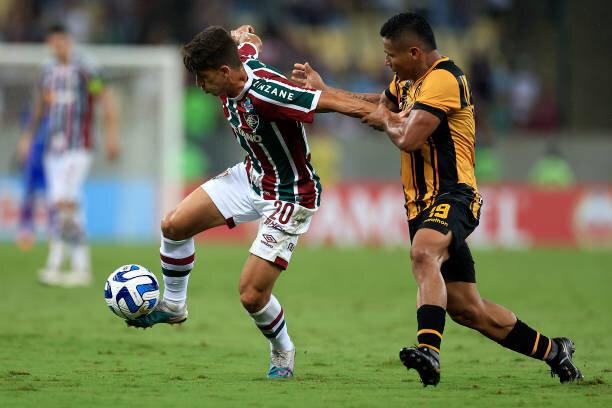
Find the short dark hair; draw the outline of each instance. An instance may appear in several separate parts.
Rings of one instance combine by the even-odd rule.
[[[189,72],[194,73],[198,71],[210,69],[216,69],[223,65],[228,65],[234,68],[240,67],[241,63],[236,44],[229,33],[223,27],[217,26],[210,26],[198,34],[187,44],[182,49],[184,65]]]
[[[436,49],[437,47],[433,31],[426,19],[421,15],[411,12],[404,12],[396,15],[387,20],[382,26],[380,30],[380,35],[383,37],[394,41],[400,38],[404,33],[409,32],[415,34],[420,39],[432,50]]]
[[[47,35],[59,34],[63,34],[68,35],[68,31],[64,25],[60,23],[55,23],[48,27],[47,31]]]

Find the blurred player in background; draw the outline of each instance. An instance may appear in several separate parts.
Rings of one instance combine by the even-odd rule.
[[[44,158],[44,167],[47,183],[50,224],[49,253],[46,266],[40,273],[39,278],[42,283],[50,285],[77,286],[90,284],[91,280],[91,269],[89,247],[87,243],[84,219],[80,203],[82,188],[90,168],[94,109],[94,102],[100,98],[104,112],[107,157],[113,160],[118,154],[118,142],[116,108],[109,90],[105,88],[97,68],[81,54],[73,50],[73,40],[62,25],[54,25],[48,32],[47,43],[52,53],[52,60],[44,66],[41,80],[35,97],[33,118],[22,137],[18,148],[20,157],[23,161],[29,153],[34,131],[39,127],[43,115],[48,115],[47,136]],[[72,266],[69,273],[61,273],[62,264],[69,255]]]
[[[477,189],[474,171],[475,128],[473,100],[466,76],[450,59],[439,54],[432,29],[424,18],[414,13],[402,13],[389,19],[380,29],[386,58],[384,63],[396,73],[393,81],[382,95],[345,93],[356,98],[380,102],[376,111],[363,118],[363,122],[378,130],[384,131],[401,151],[401,169],[411,241],[412,272],[418,285],[417,299],[418,345],[400,350],[400,359],[407,368],[417,370],[424,386],[437,385],[440,379],[440,351],[446,312],[457,323],[478,331],[507,348],[548,363],[552,374],[558,375],[562,383],[581,379],[582,375],[572,361],[574,344],[567,338],[549,338],[517,319],[511,311],[481,297],[476,286],[474,263],[471,253],[465,240],[478,225],[482,201]],[[316,71],[307,64],[295,64],[293,80],[302,85],[330,91]]]
[[[29,151],[22,164],[22,172],[23,194],[19,214],[19,222],[16,240],[18,248],[24,251],[30,250],[35,241],[35,208],[38,197],[46,193],[46,185],[44,171],[43,161],[47,131],[48,117],[44,116],[40,121],[40,125],[34,134],[33,138]],[[24,117],[26,125],[31,121],[31,113],[25,112]],[[25,158],[20,157],[21,161]]]
[[[287,267],[300,235],[306,232],[320,203],[322,187],[313,167],[303,122],[313,122],[314,112],[333,111],[361,117],[375,109],[375,105],[342,95],[297,87],[274,68],[259,61],[262,44],[252,27],[244,26],[230,33],[217,25],[200,32],[183,50],[185,67],[196,76],[197,85],[205,92],[219,97],[224,114],[230,125],[237,141],[247,153],[245,160],[210,180],[190,194],[162,222],[161,260],[164,283],[163,299],[151,314],[127,323],[132,326],[149,327],[158,323],[180,323],[187,319],[186,297],[189,274],[194,264],[195,251],[193,237],[203,231],[224,225],[230,227],[259,219],[259,229],[242,272],[239,287],[241,302],[265,337],[269,339],[271,350],[268,378],[287,378],[293,376],[295,348],[289,335],[282,306],[272,292],[276,280]]]

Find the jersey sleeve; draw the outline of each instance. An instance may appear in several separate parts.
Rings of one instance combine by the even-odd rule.
[[[238,50],[241,61],[244,62],[248,59],[257,59],[258,57],[258,51],[257,47],[253,44],[249,42],[245,42],[238,45]]]
[[[388,87],[385,91],[385,94],[390,101],[399,106],[398,99],[398,90],[397,79],[395,75],[393,79],[391,82]]]
[[[257,110],[265,119],[270,121],[285,120],[292,120],[301,122],[310,123],[314,120],[314,115],[322,91],[312,89],[302,88],[283,78],[277,75],[270,75],[270,78],[259,78],[254,81],[249,91],[249,96],[251,96],[254,105]]]
[[[435,115],[441,120],[451,111],[460,109],[461,105],[460,98],[460,90],[457,80],[450,72],[441,69],[432,71],[425,79],[417,96],[413,108],[425,110]]]

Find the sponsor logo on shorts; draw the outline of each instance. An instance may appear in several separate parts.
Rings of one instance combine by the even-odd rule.
[[[448,223],[445,221],[441,220],[437,218],[428,218],[423,221],[423,223],[429,222],[433,222],[441,224],[445,226],[446,227],[448,227]]]
[[[274,244],[275,244],[279,243],[277,241],[272,235],[268,234],[262,234],[263,240],[260,240],[261,243],[267,247],[273,249],[274,247],[273,243]]]
[[[277,243],[277,241],[272,235],[266,234],[262,234],[262,236],[265,240],[266,242],[271,243]]]
[[[290,252],[294,252],[293,251],[295,247],[295,246],[293,243],[289,243],[287,247]]]

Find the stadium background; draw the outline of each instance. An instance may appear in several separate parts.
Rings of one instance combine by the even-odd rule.
[[[5,318],[0,333],[0,407],[139,406],[316,406],[541,407],[612,407],[611,299],[612,229],[612,78],[609,74],[612,4],[602,0],[344,0],[274,1],[200,0],[0,0],[0,274],[3,288],[0,303]],[[399,174],[399,154],[383,135],[334,114],[319,115],[308,129],[315,162],[324,182],[323,205],[274,293],[283,301],[297,349],[296,380],[280,384],[264,381],[269,349],[238,302],[236,284],[253,231],[244,226],[231,235],[223,228],[198,244],[198,262],[189,286],[189,322],[179,327],[159,327],[145,331],[128,330],[107,309],[102,298],[103,281],[120,263],[137,262],[158,273],[158,221],[164,208],[175,203],[179,196],[243,157],[214,99],[202,94],[182,68],[177,47],[208,24],[253,24],[264,39],[263,59],[288,73],[294,61],[309,61],[331,84],[356,91],[381,92],[392,76],[384,67],[378,29],[386,17],[409,8],[423,11],[432,21],[441,51],[456,60],[471,80],[478,111],[477,177],[486,200],[480,226],[472,238],[481,294],[504,305],[548,335],[570,335],[577,345],[576,361],[586,376],[584,383],[561,387],[550,377],[545,364],[513,354],[474,332],[447,321],[443,350],[443,380],[436,389],[420,387],[414,372],[407,372],[397,358],[397,350],[414,340],[414,296]],[[14,243],[21,193],[20,170],[15,159],[15,148],[43,58],[45,27],[64,21],[78,41],[94,50],[119,100],[122,153],[117,163],[106,162],[99,142],[94,167],[86,188],[87,221],[93,241],[94,286],[76,289],[42,287],[35,278],[46,256],[44,205],[36,214],[39,242],[29,253],[17,251]]]
[[[612,57],[606,50],[612,31],[607,23],[612,7],[607,2],[491,0],[469,1],[434,0],[322,1],[184,1],[180,2],[120,0],[111,1],[5,0],[0,7],[0,40],[6,45],[41,42],[46,26],[62,20],[81,44],[111,44],[117,47],[134,45],[175,47],[187,41],[195,32],[212,23],[232,27],[244,23],[254,24],[264,41],[263,60],[289,74],[293,62],[310,61],[332,85],[360,92],[380,92],[393,75],[384,66],[377,28],[390,14],[407,7],[424,12],[433,24],[441,52],[452,57],[466,72],[472,84],[477,110],[477,177],[485,197],[482,225],[472,239],[474,244],[512,247],[539,245],[612,245],[612,160],[610,97],[612,80],[606,72]],[[314,160],[325,186],[324,204],[305,240],[313,243],[404,245],[407,237],[403,217],[398,154],[383,134],[373,132],[356,121],[333,114],[319,115],[309,130]],[[133,140],[147,141],[147,127],[141,126],[154,112],[145,107],[139,115],[129,113],[120,118],[124,148],[120,163],[108,163],[98,157],[87,191],[88,222],[92,240],[135,241],[155,239],[162,210],[160,196],[168,195],[147,174],[152,171],[149,155],[165,154],[141,149]],[[200,93],[185,71],[178,110],[184,142],[172,165],[181,171],[172,183],[187,191],[243,157],[221,115],[214,98]],[[19,197],[18,169],[13,154],[19,132],[20,118],[31,102],[32,75],[17,75],[0,69],[0,120],[3,136],[0,140],[0,220],[2,240],[11,240],[16,228]],[[123,71],[107,70],[107,82],[116,89],[122,108],[133,104],[124,91]],[[253,228],[244,227],[231,234],[220,230],[210,235],[212,239],[248,239]],[[44,233],[44,210],[39,211],[39,235]],[[139,59],[127,48],[125,60]],[[4,50],[5,58],[10,59],[10,50]]]

